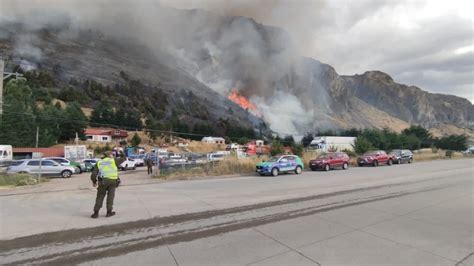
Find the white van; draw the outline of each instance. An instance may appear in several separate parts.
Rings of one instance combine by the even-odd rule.
[[[4,165],[13,160],[13,155],[12,146],[10,145],[0,145],[0,166]]]

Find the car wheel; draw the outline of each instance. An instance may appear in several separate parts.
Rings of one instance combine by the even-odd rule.
[[[328,164],[327,163],[324,167],[324,171],[329,171],[330,169],[330,165]]]
[[[409,164],[413,163],[413,158],[410,158],[408,162]]]
[[[313,167],[311,167],[312,172],[313,171],[316,171],[317,169]]]
[[[344,163],[343,164],[342,169],[345,170],[347,170],[349,166],[347,162],[346,162]]]
[[[132,170],[136,170],[136,166],[133,166]]]
[[[266,175],[262,173],[258,174],[261,176],[265,176]]]
[[[387,165],[390,166],[393,164],[392,159],[390,159],[387,161]]]
[[[276,168],[273,168],[271,171],[272,176],[278,176],[279,172],[280,171]]]
[[[296,175],[297,174],[301,174],[302,173],[302,169],[301,166],[297,166],[295,170]]]
[[[123,167],[123,171],[126,171],[128,169],[128,165],[126,165]]]
[[[72,172],[68,170],[65,170],[61,172],[61,177],[64,178],[70,178],[72,176]]]
[[[401,159],[398,159],[397,162],[397,164],[401,164]]]
[[[378,166],[378,162],[379,161],[375,160],[373,162],[373,167],[377,167]]]
[[[361,167],[364,165],[360,163],[359,162],[358,166]]]

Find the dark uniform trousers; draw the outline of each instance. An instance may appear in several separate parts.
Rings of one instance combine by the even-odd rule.
[[[152,167],[154,167],[150,164],[147,164],[147,170],[148,174],[152,174],[153,172]]]
[[[117,180],[115,179],[109,179],[105,178],[98,182],[98,184],[96,202],[95,201],[94,211],[97,212],[101,209],[103,205],[103,201],[107,193],[107,199],[106,203],[107,211],[112,211],[113,209],[113,205],[115,193],[115,190],[117,186]]]

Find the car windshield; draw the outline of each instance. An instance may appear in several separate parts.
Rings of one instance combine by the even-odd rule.
[[[278,161],[280,157],[276,156],[272,156],[274,157],[269,158],[268,162],[277,162]]]
[[[325,155],[321,155],[317,158],[320,159],[330,159],[328,158],[332,157],[334,156],[331,154],[323,154]]]
[[[20,160],[22,161],[14,161],[10,164],[13,166],[17,166],[23,163],[25,161]]]
[[[392,153],[398,155],[399,155],[403,152],[400,150],[393,150]]]

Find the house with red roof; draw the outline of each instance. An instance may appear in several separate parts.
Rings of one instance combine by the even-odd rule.
[[[96,142],[109,143],[114,142],[118,143],[121,141],[126,140],[128,136],[128,132],[125,130],[109,128],[87,128],[85,131],[86,141],[92,142]]]

